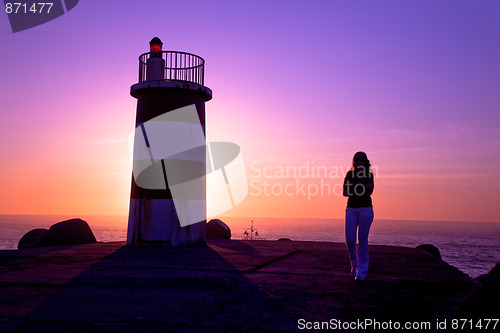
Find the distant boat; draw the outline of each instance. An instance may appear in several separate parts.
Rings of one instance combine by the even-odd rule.
[[[244,232],[244,239],[247,240],[252,240],[256,239],[260,236],[258,230],[253,228],[255,227],[253,225],[253,219],[251,222],[251,227],[246,229]]]

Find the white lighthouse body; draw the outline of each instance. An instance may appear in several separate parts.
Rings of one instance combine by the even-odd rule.
[[[139,82],[131,87],[131,95],[137,99],[136,126],[134,140],[134,159],[127,239],[127,244],[137,244],[158,243],[175,246],[206,244],[206,157],[205,134],[205,102],[212,98],[212,91],[203,85],[204,60],[198,56],[183,52],[161,50],[162,43],[157,37],[150,42],[150,52],[142,54],[139,58]]]

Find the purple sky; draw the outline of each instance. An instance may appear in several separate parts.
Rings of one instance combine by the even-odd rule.
[[[0,213],[66,213],[127,214],[130,178],[127,136],[134,129],[135,99],[129,96],[129,88],[138,78],[138,55],[148,51],[148,41],[156,35],[164,41],[164,50],[180,50],[200,55],[206,60],[205,83],[214,91],[214,99],[207,104],[207,133],[209,140],[234,142],[240,145],[246,162],[272,166],[301,165],[309,161],[328,166],[348,166],[355,151],[365,150],[379,172],[374,200],[380,218],[498,221],[500,192],[499,156],[500,148],[500,1],[490,1],[110,1],[82,0],[74,9],[57,19],[29,30],[12,34],[6,14],[0,15],[1,113],[3,129],[0,133]],[[286,207],[297,205],[301,198],[268,198],[250,197],[234,214],[270,215],[263,202],[273,201],[275,216],[297,215]],[[324,198],[308,204],[302,215],[341,217],[345,199],[331,198],[335,210],[329,211]],[[57,205],[38,199],[46,196],[47,185],[56,188],[49,195],[65,199]],[[81,204],[67,200],[73,196],[78,197]]]

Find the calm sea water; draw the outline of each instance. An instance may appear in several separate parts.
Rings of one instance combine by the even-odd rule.
[[[478,222],[409,221],[389,220],[375,220],[372,226],[369,240],[370,244],[416,247],[421,244],[433,244],[439,249],[444,260],[472,277],[487,273],[496,263],[500,262],[500,223]],[[258,232],[258,239],[274,240],[285,237],[294,240],[344,242],[344,221],[340,219],[267,218],[254,218],[254,227]],[[75,216],[5,215],[0,215],[0,250],[11,249],[17,249],[17,244],[20,238],[27,232],[36,228],[48,228],[53,224]],[[88,222],[98,241],[126,241],[127,216],[79,216]],[[251,220],[247,218],[222,218],[231,227],[233,239],[243,239],[245,230],[251,228]]]

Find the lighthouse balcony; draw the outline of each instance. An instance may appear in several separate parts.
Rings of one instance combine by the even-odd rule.
[[[184,52],[176,51],[154,51],[145,53],[139,56],[139,82],[131,87],[131,95],[135,97],[137,91],[146,88],[176,88],[194,90],[198,91],[205,95],[207,100],[211,99],[213,93],[209,88],[204,86],[204,59],[196,55]]]
[[[184,52],[174,51],[159,51],[155,52],[149,52],[142,54],[139,58],[139,83],[144,81],[153,80],[166,80],[185,81],[195,83],[200,85],[204,85],[204,59],[196,55]]]

